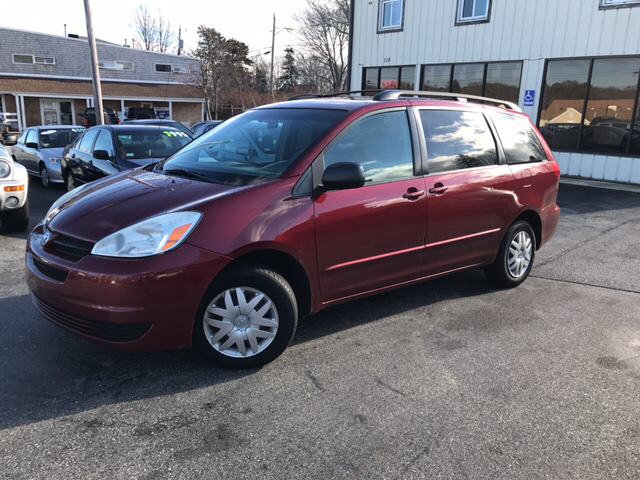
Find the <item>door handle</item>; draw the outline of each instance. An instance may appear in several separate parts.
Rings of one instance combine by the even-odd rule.
[[[440,182],[436,182],[433,187],[429,189],[429,193],[438,195],[443,194],[447,191],[448,187],[446,187]]]
[[[421,190],[420,191],[415,188],[411,187],[413,188],[409,188],[405,194],[403,194],[403,198],[411,200],[413,200],[417,199],[421,197],[425,194],[425,191]]]

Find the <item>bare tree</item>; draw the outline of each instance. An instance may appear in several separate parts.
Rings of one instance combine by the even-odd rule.
[[[134,22],[133,27],[137,38],[146,50],[152,50],[156,37],[156,19],[151,14],[146,6],[147,5],[139,5],[134,14]]]
[[[333,91],[344,90],[346,80],[349,30],[349,14],[350,4],[349,0],[307,0],[306,9],[301,13],[294,16],[298,26],[298,35],[307,53],[307,58],[315,60],[319,62],[318,66],[324,71],[321,76],[327,79]]]
[[[156,42],[157,46],[157,50],[162,53],[168,53],[172,48],[176,40],[175,32],[171,29],[171,25],[169,21],[165,21],[163,14],[161,10],[159,10],[157,21]]]

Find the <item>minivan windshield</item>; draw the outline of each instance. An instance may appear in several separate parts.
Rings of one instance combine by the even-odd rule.
[[[161,170],[168,174],[172,172],[193,173],[192,178],[209,179],[213,182],[234,185],[247,185],[279,177],[319,139],[333,126],[346,116],[346,110],[286,108],[254,109],[229,120],[198,138],[156,167],[156,171]]]

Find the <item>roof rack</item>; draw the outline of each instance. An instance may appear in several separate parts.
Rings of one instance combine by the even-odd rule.
[[[344,96],[349,96],[353,94],[360,94],[373,93],[377,94],[384,93],[384,91],[380,89],[371,89],[367,90],[360,90],[340,92],[333,93],[327,94],[315,94],[309,93],[296,95],[288,99],[288,101],[294,100],[314,98],[322,98]]]
[[[401,97],[419,97],[442,98],[452,99],[460,101],[468,101],[486,104],[491,104],[497,106],[502,106],[507,109],[519,112],[522,110],[515,104],[511,102],[486,97],[471,95],[445,92],[425,91],[390,90],[384,90],[373,97],[373,100],[379,101],[392,100],[397,100]]]

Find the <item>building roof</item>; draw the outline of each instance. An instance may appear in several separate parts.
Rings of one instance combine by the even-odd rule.
[[[103,97],[136,98],[190,99],[199,100],[203,99],[203,94],[198,88],[188,85],[164,84],[157,84],[101,81]],[[49,94],[87,96],[93,96],[93,89],[92,82],[76,80],[17,77],[0,77],[0,92],[26,94]]]

